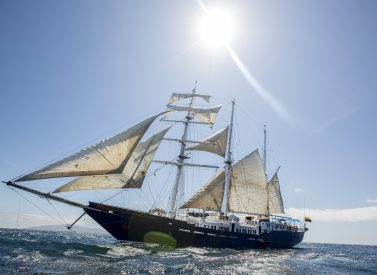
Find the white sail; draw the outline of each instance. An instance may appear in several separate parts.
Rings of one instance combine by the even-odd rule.
[[[201,209],[212,210],[217,211],[221,209],[223,199],[225,179],[225,173],[223,168],[216,173],[214,177],[210,179],[208,183],[202,187],[199,191],[184,204],[181,208],[196,208]]]
[[[124,168],[122,173],[116,174],[85,176],[79,177],[62,186],[54,191],[54,193],[75,191],[82,190],[112,189],[123,188],[139,188],[141,187],[149,167],[160,144],[165,134],[172,127],[169,127],[138,144]]]
[[[173,93],[170,99],[169,103],[173,103],[181,99],[183,99],[193,97],[200,97],[209,102],[211,96],[210,95],[206,95],[189,93]]]
[[[171,104],[167,105],[168,110],[181,111],[191,111],[197,119],[210,124],[214,124],[215,121],[218,113],[222,106],[223,105],[219,105],[209,108],[189,107],[183,106],[169,105]]]
[[[256,149],[233,166],[232,170],[231,183],[229,195],[229,210],[234,212],[247,213],[261,214],[263,215],[268,214],[268,196],[264,170],[262,161],[258,152]]]
[[[269,199],[269,210],[270,214],[285,214],[284,209],[283,201],[280,189],[279,181],[277,173],[275,173],[275,174],[270,181],[267,188],[268,189]]]
[[[97,175],[118,173],[122,172],[124,167],[139,141],[156,118],[163,113],[161,113],[143,121],[129,129],[118,134],[111,138],[102,141],[77,153],[29,174],[18,179],[15,181],[23,181],[41,179],[63,177]]]
[[[229,127],[227,127],[215,133],[202,141],[202,143],[197,144],[186,149],[187,150],[191,150],[204,151],[212,153],[225,157],[227,144],[228,135]]]

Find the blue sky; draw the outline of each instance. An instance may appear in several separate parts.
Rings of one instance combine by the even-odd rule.
[[[282,117],[249,83],[225,48],[210,49],[198,41],[198,21],[204,14],[197,1],[0,1],[0,91],[1,99],[0,118],[1,132],[0,155],[0,175],[4,181],[37,168],[130,126],[147,117],[164,109],[172,92],[190,91],[198,79],[198,90],[213,95],[213,105],[236,99],[237,133],[239,140],[239,157],[262,145],[263,124],[267,124],[269,132],[269,170],[281,165],[280,176],[286,208],[296,213],[301,211],[305,203],[308,215],[312,211],[314,222],[305,240],[333,242],[377,244],[377,238],[370,228],[377,227],[377,188],[374,173],[377,161],[376,91],[377,37],[375,32],[377,5],[374,1],[203,1],[209,9],[220,6],[234,15],[238,31],[229,44],[249,72],[286,111],[289,117]],[[1,226],[15,227],[17,214],[46,216],[5,186],[0,186]],[[109,192],[99,191],[84,195],[67,193],[63,196],[83,201],[98,200]],[[142,205],[135,194],[128,192],[123,201],[114,202],[130,207],[148,207],[148,201]],[[49,191],[58,185],[55,181],[29,183],[34,187]],[[60,212],[73,219],[79,211],[58,205]],[[219,127],[228,120],[229,103],[219,116]],[[40,198],[24,195],[36,204],[45,205]],[[26,226],[34,221],[20,218],[18,227]],[[200,138],[211,132],[207,129]]]

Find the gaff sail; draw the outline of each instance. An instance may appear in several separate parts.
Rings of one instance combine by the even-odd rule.
[[[269,210],[270,214],[285,214],[282,196],[281,194],[279,181],[277,173],[276,172],[270,181],[267,187],[269,196]]]
[[[260,157],[258,150],[255,150],[237,163],[232,167],[231,182],[229,194],[229,210],[233,212],[244,213],[251,213],[264,215],[268,214],[268,198],[267,187],[263,165],[263,163]]]

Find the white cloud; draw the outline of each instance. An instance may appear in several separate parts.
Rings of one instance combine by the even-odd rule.
[[[297,192],[302,192],[305,191],[301,188],[295,188],[294,191]]]
[[[356,208],[348,209],[305,209],[305,216],[308,216],[312,218],[313,222],[318,221],[336,222],[343,221],[349,222],[370,221],[377,221],[377,207],[371,206],[369,207]],[[285,210],[288,215],[295,217],[303,217],[304,213],[304,209],[290,208]]]
[[[366,202],[372,204],[377,204],[377,198],[375,199],[367,199]]]

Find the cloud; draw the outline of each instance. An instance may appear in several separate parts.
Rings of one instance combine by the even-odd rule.
[[[301,188],[295,188],[294,191],[297,192],[302,192],[305,191]]]
[[[305,209],[305,215],[312,218],[313,222],[317,221],[336,222],[349,222],[372,221],[377,221],[377,207],[373,206],[358,208],[344,209]],[[304,214],[304,209],[290,208],[285,210],[288,215],[295,217],[302,217]]]
[[[377,204],[377,198],[375,199],[367,199],[366,202],[372,204]]]
[[[341,108],[341,112],[336,113],[332,116],[328,117],[327,120],[316,126],[308,126],[309,123],[305,122],[304,126],[303,123],[301,126],[304,130],[313,135],[318,134],[324,131],[328,128],[341,121],[346,119],[351,116],[355,113],[361,108],[360,106],[350,105],[345,105]]]

